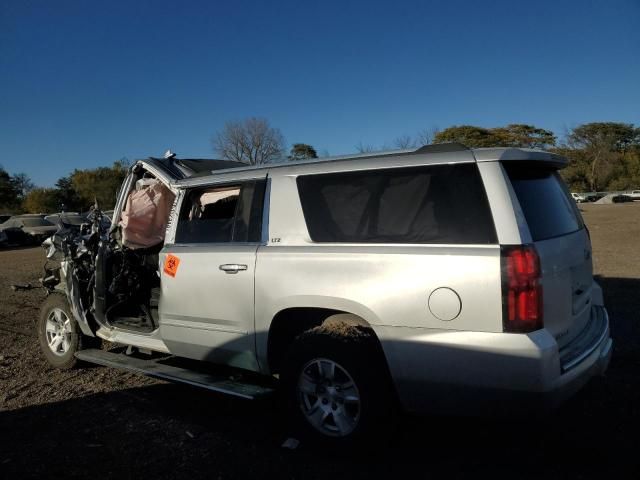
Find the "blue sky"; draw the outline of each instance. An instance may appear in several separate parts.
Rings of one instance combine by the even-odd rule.
[[[11,173],[25,172],[39,185],[48,186],[74,169],[107,165],[124,156],[132,159],[161,154],[169,147],[182,156],[213,157],[210,138],[226,121],[261,115],[282,131],[288,143],[304,142],[332,155],[353,152],[356,144],[390,145],[396,137],[428,128],[470,123],[488,127],[517,122],[532,123],[560,134],[568,127],[588,121],[619,121],[640,124],[640,0],[472,1],[290,1],[68,1],[0,0],[0,164]]]

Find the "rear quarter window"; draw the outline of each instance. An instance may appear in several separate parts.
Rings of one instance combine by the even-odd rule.
[[[311,239],[316,242],[446,244],[497,244],[495,229],[483,184],[475,164],[449,165],[373,170],[300,176],[297,180],[304,215]]]
[[[579,211],[565,184],[556,170],[533,164],[515,165],[502,164],[507,174],[515,192],[528,225],[533,241],[540,241],[573,233],[583,228],[584,224]]]

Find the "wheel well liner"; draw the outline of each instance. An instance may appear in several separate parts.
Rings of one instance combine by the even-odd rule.
[[[289,347],[296,338],[304,332],[321,325],[329,332],[342,336],[348,336],[355,331],[362,331],[363,327],[370,330],[370,324],[357,315],[342,311],[323,308],[307,307],[296,307],[280,311],[273,318],[269,331],[267,345],[267,355],[270,373],[280,373],[282,362]]]

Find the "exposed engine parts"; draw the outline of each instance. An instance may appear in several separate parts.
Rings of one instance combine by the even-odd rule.
[[[63,283],[73,313],[84,333],[90,335],[96,326],[109,326],[149,332],[157,328],[158,320],[157,313],[160,281],[158,275],[158,252],[162,246],[134,250],[122,245],[117,231],[110,237],[109,232],[110,223],[96,205],[89,216],[90,222],[79,227],[64,224],[60,219],[58,223],[59,230],[42,244],[47,251],[47,259],[42,284],[49,292],[59,288]],[[50,261],[58,261],[59,265],[52,266]]]

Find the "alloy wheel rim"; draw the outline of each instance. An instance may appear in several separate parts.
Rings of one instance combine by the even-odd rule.
[[[317,430],[326,435],[334,437],[345,437],[354,431],[359,421],[361,412],[361,401],[359,391],[353,379],[346,369],[334,361],[324,358],[318,358],[312,360],[305,365],[300,374],[297,387],[299,405],[307,421]]]
[[[59,308],[55,308],[50,313],[47,318],[45,327],[46,331],[46,340],[49,348],[56,356],[63,356],[69,351],[71,342],[71,335],[72,331],[71,326],[71,321],[65,312]]]

